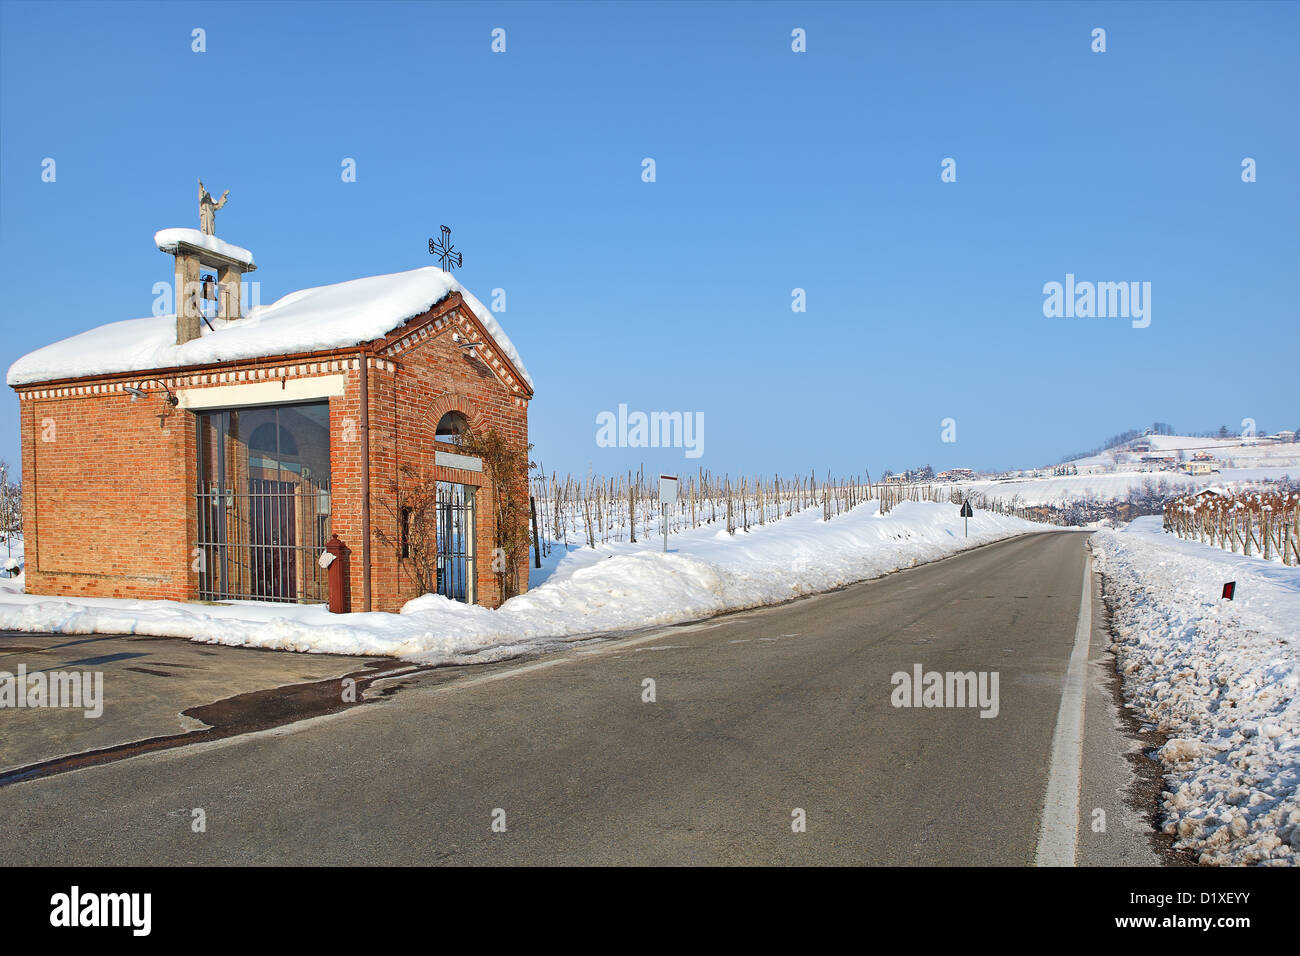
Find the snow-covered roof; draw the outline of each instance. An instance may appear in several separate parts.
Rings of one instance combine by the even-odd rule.
[[[160,369],[344,348],[380,338],[410,318],[422,313],[457,291],[532,391],[534,384],[512,342],[487,308],[447,273],[433,266],[404,272],[364,278],[289,293],[270,305],[253,308],[246,317],[235,320],[210,319],[213,329],[201,328],[201,337],[177,346],[174,314],[121,321],[104,325],[29,353],[9,367],[7,384],[19,386],[45,381]]]
[[[155,233],[155,242],[160,251],[171,254],[175,254],[178,243],[183,242],[203,248],[209,251],[243,263],[255,269],[253,254],[248,250],[192,228],[168,228]]]

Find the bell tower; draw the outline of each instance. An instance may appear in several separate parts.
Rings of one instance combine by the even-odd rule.
[[[241,286],[243,274],[257,270],[251,251],[226,242],[215,236],[215,212],[227,203],[228,189],[218,202],[214,200],[199,180],[199,195],[201,229],[177,228],[161,230],[154,235],[158,249],[175,257],[175,301],[177,345],[201,337],[203,320],[202,303],[205,299],[216,299],[218,320],[236,320],[241,318]],[[200,274],[203,268],[216,270],[216,283],[205,281]]]

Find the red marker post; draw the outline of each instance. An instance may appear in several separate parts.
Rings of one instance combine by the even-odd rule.
[[[332,534],[317,562],[328,574],[328,609],[330,613],[348,613],[350,609],[350,597],[346,573],[348,549],[336,534]]]

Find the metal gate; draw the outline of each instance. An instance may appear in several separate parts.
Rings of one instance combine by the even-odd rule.
[[[262,479],[250,479],[249,529],[252,591],[270,600],[294,600],[296,596],[296,519],[297,511],[293,483]]]
[[[475,564],[474,529],[474,487],[438,481],[437,491],[437,592],[451,599],[467,603],[474,603]]]
[[[191,555],[198,578],[198,596],[204,600],[249,600],[304,603],[328,602],[328,576],[317,560],[330,535],[331,507],[329,468],[328,406],[319,403],[293,406],[204,411],[197,413],[198,484],[196,490],[196,541]]]
[[[198,538],[194,556],[199,577],[199,598],[205,600],[239,599],[304,603],[328,602],[328,579],[317,560],[329,537],[329,489],[319,483],[249,479],[247,494],[228,486],[203,484],[197,495]]]

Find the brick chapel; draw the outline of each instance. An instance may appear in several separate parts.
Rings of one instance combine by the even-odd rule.
[[[528,554],[493,560],[496,513],[490,470],[456,442],[466,425],[481,434],[493,429],[526,455],[532,380],[495,316],[446,271],[429,267],[297,291],[242,315],[241,286],[256,267],[251,252],[215,237],[213,201],[200,184],[201,229],[166,229],[154,236],[159,250],[174,257],[175,307],[167,314],[110,323],[30,353],[11,366],[7,380],[20,399],[27,592],[37,594],[141,599],[331,603],[336,609],[394,611],[426,589],[456,601],[498,606],[505,590],[527,589]],[[416,574],[402,487],[417,475],[434,493],[420,537],[435,551],[436,573]],[[343,594],[331,595],[325,547],[343,545]],[[526,480],[511,492],[527,496]]]

